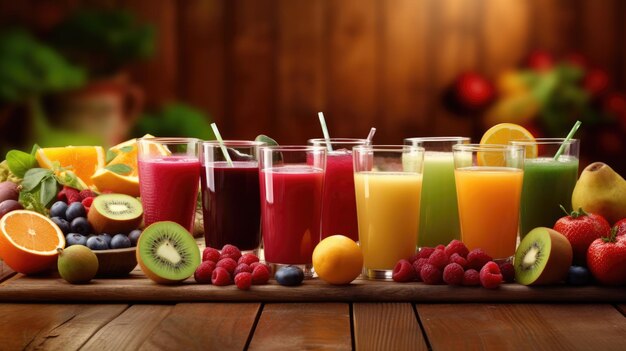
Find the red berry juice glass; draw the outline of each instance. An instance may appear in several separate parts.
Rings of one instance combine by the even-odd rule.
[[[200,161],[202,165],[201,182],[205,242],[208,247],[220,248],[227,244],[237,246],[240,250],[256,252],[260,242],[260,201],[258,151],[260,146],[265,145],[263,142],[234,140],[226,140],[221,143],[217,141],[209,141],[201,143],[200,152]],[[223,149],[227,151],[230,161],[226,159]]]
[[[146,226],[158,221],[174,221],[193,234],[195,212],[197,203],[200,174],[200,162],[198,156],[198,139],[190,138],[143,138],[138,140],[138,171],[140,187],[140,194],[144,212],[144,221]]]
[[[326,167],[326,148],[317,146],[262,146],[260,150],[260,160],[261,227],[265,260],[276,269],[281,265],[297,265],[301,267],[308,278],[313,277],[312,262],[312,252],[321,239],[321,218],[324,175]]]
[[[338,138],[331,138],[327,144],[326,139],[321,138],[319,139],[311,139],[307,142],[311,145],[326,147],[330,144],[332,151],[327,151],[327,161],[324,182],[322,214],[322,238],[338,234],[346,236],[358,242],[358,227],[355,192],[352,148],[356,146],[369,144],[367,139]]]

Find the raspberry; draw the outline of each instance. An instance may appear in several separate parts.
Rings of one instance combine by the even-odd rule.
[[[419,250],[418,257],[419,258],[429,258],[431,254],[435,251],[435,249],[430,247],[423,247]]]
[[[464,274],[464,270],[462,266],[456,263],[450,263],[444,268],[443,275],[443,281],[450,285],[461,285],[463,281]]]
[[[416,277],[416,273],[411,264],[408,260],[404,259],[398,261],[393,270],[392,277],[394,281],[399,282],[407,282],[414,281]]]
[[[194,273],[194,277],[197,283],[206,284],[210,284],[212,279],[212,274],[217,265],[211,261],[205,261],[200,264]]]
[[[236,262],[238,261],[241,256],[241,253],[239,249],[235,246],[229,244],[225,244],[227,245],[224,245],[221,251],[221,259],[227,258],[231,258]]]
[[[88,213],[91,206],[93,202],[94,198],[95,197],[87,197],[81,201],[81,204],[85,207],[85,211]]]
[[[468,269],[468,270],[464,272],[464,276],[463,278],[462,285],[467,286],[476,286],[480,284],[480,279],[478,271],[474,269]]]
[[[480,271],[480,281],[482,286],[489,289],[493,289],[498,287],[501,283],[503,278],[499,266],[494,261],[488,261],[483,267]]]
[[[446,246],[445,251],[446,255],[450,257],[453,253],[457,253],[460,257],[466,258],[469,251],[463,242],[462,242],[458,240],[454,239]]]
[[[231,277],[228,271],[222,267],[217,267],[212,271],[211,281],[214,285],[219,286],[223,286],[230,285],[231,283]]]
[[[428,259],[428,263],[436,267],[441,270],[448,264],[448,258],[443,250],[435,250]]]
[[[456,263],[463,267],[465,269],[467,266],[467,260],[459,255],[459,254],[455,252],[449,257],[448,262],[451,263]]]
[[[247,264],[243,263],[239,263],[241,264],[238,264],[233,273],[234,276],[236,276],[240,273],[243,272],[252,273],[253,269]]]
[[[247,253],[243,255],[238,259],[238,264],[240,264],[244,263],[248,265],[250,265],[255,262],[259,262],[259,258],[255,255],[250,253]]]
[[[505,282],[510,283],[514,282],[515,278],[515,273],[514,266],[509,262],[504,262],[499,265],[499,267],[502,275]]]
[[[492,258],[481,249],[474,249],[468,253],[467,258],[467,267],[480,271],[487,262],[492,261]]]
[[[67,200],[68,205],[74,202],[81,202],[82,200],[81,198],[78,190],[67,186],[64,186],[62,191],[63,191],[65,196]]]
[[[206,247],[203,252],[202,259],[202,261],[212,261],[216,263],[218,262],[220,258],[220,254],[218,250],[214,248],[210,247]]]
[[[237,266],[237,263],[231,258],[223,258],[218,261],[216,266],[224,268],[228,273],[232,275]]]
[[[417,252],[408,258],[408,260],[412,265],[417,259],[421,258],[419,256],[419,251],[417,251]]]
[[[242,272],[238,274],[235,277],[234,281],[238,289],[243,290],[249,290],[252,284],[252,274],[248,272]]]
[[[420,275],[425,284],[431,285],[442,284],[442,271],[438,268],[431,264],[427,263],[422,266],[420,271]]]
[[[81,201],[87,198],[93,198],[98,196],[98,194],[93,191],[89,189],[85,189],[81,191],[80,190],[79,194]]]
[[[249,265],[252,270],[257,266],[264,266],[269,273],[271,270],[269,266],[263,263],[259,262],[255,262]]]
[[[416,277],[417,281],[422,281],[421,275],[420,273],[423,266],[428,263],[428,259],[426,258],[418,258],[413,264],[414,271],[416,272]]]
[[[440,250],[445,251],[446,246],[445,246],[441,244],[440,244],[436,246],[435,249],[436,250]]]
[[[270,275],[269,269],[264,265],[261,264],[253,268],[252,275],[252,284],[257,285],[261,285],[265,284],[269,281]]]

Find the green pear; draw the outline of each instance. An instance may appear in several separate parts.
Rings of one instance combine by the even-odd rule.
[[[611,225],[621,219],[626,218],[626,181],[609,166],[601,162],[595,162],[586,167],[581,174],[575,186],[572,196],[572,208],[575,209],[583,208],[585,211],[603,216]]]

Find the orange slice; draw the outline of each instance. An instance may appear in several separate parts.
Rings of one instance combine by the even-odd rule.
[[[138,197],[139,195],[139,180],[137,175],[131,175],[127,176],[118,174],[108,170],[106,168],[102,168],[95,173],[91,178],[92,183],[97,187],[99,191],[110,191],[114,193],[126,194],[131,196]]]
[[[65,248],[65,238],[59,227],[48,218],[36,212],[25,210],[15,210],[4,215],[0,221],[0,255],[10,268],[17,272],[27,274],[39,273],[50,269],[55,266],[58,254],[57,248]]]
[[[72,171],[88,186],[92,186],[91,177],[96,171],[104,166],[105,159],[103,147],[99,146],[68,146],[66,147],[42,148],[37,151],[36,158],[40,167],[51,169],[55,161],[59,162],[61,166],[67,168]]]
[[[509,145],[511,141],[515,140],[526,141],[533,141],[535,140],[532,134],[522,126],[511,123],[501,123],[492,127],[484,133],[479,144],[484,145],[496,144],[505,145]],[[504,154],[495,152],[478,152],[477,156],[479,165],[494,166],[505,166]],[[533,158],[537,157],[537,149],[536,145],[528,145],[526,148],[526,158]]]

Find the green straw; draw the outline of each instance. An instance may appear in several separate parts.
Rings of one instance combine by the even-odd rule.
[[[326,124],[324,116],[322,112],[318,112],[318,115],[319,119],[322,129],[324,137],[325,138],[328,151],[332,152],[333,151],[328,130]]]
[[[211,123],[211,127],[213,130],[217,140],[218,140],[220,147],[227,162],[230,167],[233,167],[234,165],[229,155],[226,147],[224,144],[223,140],[219,131],[216,125],[216,123]]]
[[[577,131],[582,123],[578,120],[576,122],[568,134],[555,155],[554,158],[555,161],[558,160],[562,153],[564,152],[566,144],[574,135]]]

